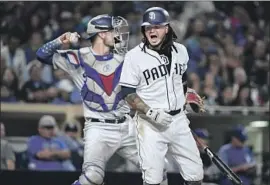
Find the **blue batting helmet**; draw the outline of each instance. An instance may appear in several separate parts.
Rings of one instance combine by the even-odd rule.
[[[165,9],[158,7],[153,7],[146,10],[143,15],[143,22],[141,26],[154,25],[166,25],[170,23],[170,18],[169,13]]]
[[[168,11],[160,7],[151,7],[144,12],[143,16],[143,20],[141,26],[141,31],[144,37],[142,40],[142,41],[144,44],[143,49],[145,49],[145,45],[149,45],[149,41],[147,39],[145,35],[145,26],[151,26],[160,25],[164,25],[162,26],[168,25],[169,30],[165,37],[164,38],[163,42],[161,44],[165,47],[169,49],[173,48],[177,51],[176,47],[173,44],[173,40],[174,42],[177,38],[177,36],[172,28],[170,24],[170,17]]]

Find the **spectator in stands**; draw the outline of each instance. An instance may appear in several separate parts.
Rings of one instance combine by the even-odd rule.
[[[81,138],[80,137],[80,129],[79,122],[78,122],[74,120],[73,121],[69,121],[64,123],[63,129],[62,132],[59,132],[59,136],[58,138],[62,140],[67,146],[71,152],[71,156],[73,165],[75,166],[78,171],[79,169],[80,171],[83,158],[83,142]]]
[[[38,125],[38,129],[39,135],[33,136],[29,139],[28,145],[29,165],[29,170],[54,171],[70,171],[74,169],[69,166],[65,165],[65,161],[70,159],[70,152],[67,147],[65,143],[55,138],[54,135],[56,124],[54,117],[48,115],[44,115],[39,121]]]
[[[223,44],[226,61],[226,66],[228,74],[228,83],[232,84],[233,82],[234,84],[234,74],[235,68],[237,68],[241,66],[241,62],[240,58],[238,58],[237,54],[237,50],[232,37],[230,34],[225,34],[227,35],[223,38],[225,39],[221,39]]]
[[[243,86],[245,87],[242,87],[236,99],[235,100],[234,105],[243,106],[253,106],[253,101],[251,100],[250,93],[250,88],[247,86]]]
[[[38,65],[42,68],[41,71],[41,81],[45,82],[47,84],[52,84],[54,79],[53,78],[53,69],[52,71],[53,66],[41,64],[40,63],[35,57],[35,59],[29,62],[27,66],[27,69],[29,69],[34,65]],[[27,76],[27,80],[31,79],[30,78],[29,73]]]
[[[1,121],[0,126],[0,130],[1,148],[1,154],[0,169],[3,170],[15,170],[15,154],[10,144],[4,139],[5,137],[5,127],[3,123]]]
[[[42,18],[38,13],[37,10],[30,18],[29,22],[26,24],[28,24],[28,28],[27,29],[31,32],[29,33],[39,32],[42,28],[43,27]]]
[[[193,89],[199,94],[201,94],[201,81],[197,73],[191,72],[193,73],[189,73],[188,79],[191,87]]]
[[[31,65],[29,70],[30,76],[30,80],[27,81],[23,86],[20,93],[21,97],[22,100],[26,102],[37,103],[48,102],[49,98],[52,96],[56,96],[54,91],[53,94],[50,90],[48,93],[49,85],[42,81],[41,76],[41,71],[42,69],[41,64],[35,63],[32,65]]]
[[[1,77],[1,102],[16,102],[19,95],[19,81],[14,70],[10,68],[5,68]]]
[[[247,83],[247,76],[245,70],[241,67],[234,69],[234,78],[233,91],[234,105],[243,106],[253,106],[253,102],[251,98],[251,94],[249,85]]]
[[[226,106],[232,106],[233,104],[234,99],[233,96],[232,91],[232,87],[228,85],[229,86],[225,86],[222,90],[221,88],[222,93],[219,96],[216,101],[219,104],[217,105]]]
[[[209,144],[210,135],[207,129],[202,128],[198,128],[194,130],[194,132],[198,138],[199,142],[201,142],[203,144],[208,146]],[[200,153],[204,167],[209,167],[211,165],[211,161],[209,157],[207,156],[209,155],[205,155],[205,154],[202,148],[201,147],[200,145],[197,146],[201,149],[202,149],[201,151],[200,149]]]
[[[270,89],[270,72],[268,72],[267,82],[268,83],[263,86],[263,87],[259,89],[259,99],[260,105],[262,105],[268,107],[269,107],[270,95],[269,97]]]
[[[57,104],[63,104],[72,103],[77,104],[81,102],[81,99],[80,94],[78,90],[70,79],[70,78],[66,73],[66,72],[60,69],[53,71],[54,75],[54,81],[53,86],[57,91],[57,95],[52,101],[52,103]]]
[[[64,79],[60,81],[55,85],[58,92],[58,96],[57,97],[53,99],[52,103],[55,104],[66,104],[71,102],[71,97],[72,93],[75,88],[74,84],[73,83],[73,82],[68,79]]]
[[[1,77],[3,77],[3,74],[5,70],[7,67],[7,66],[4,56],[3,57],[2,52],[0,56],[0,60],[1,64],[0,62],[1,75],[0,73]],[[2,49],[2,46],[1,47]]]
[[[247,85],[247,77],[246,73],[242,67],[237,67],[239,68],[235,68],[233,74],[233,80],[234,82],[232,87],[233,89],[233,97],[234,99],[238,97],[241,90],[241,89]]]
[[[219,93],[220,88],[223,83],[223,81],[221,77],[221,60],[219,55],[218,52],[217,48],[214,46],[210,46],[212,47],[208,47],[206,51],[207,53],[206,58],[207,56],[207,63],[206,65],[208,72],[212,74],[214,78],[214,83],[217,89],[218,93]]]
[[[189,52],[190,59],[189,62],[189,67],[188,69],[189,71],[199,73],[199,69],[202,64],[204,55],[200,41],[200,36],[204,31],[205,27],[203,22],[200,18],[193,20],[190,25],[191,25],[191,31],[188,31],[187,33],[188,35],[189,37],[186,39],[185,44],[186,45]],[[191,34],[190,37],[189,35],[190,34]]]
[[[30,39],[28,44],[26,45],[25,49],[25,53],[27,64],[32,61],[36,58],[36,52],[38,48],[42,45],[44,41],[43,39],[43,35],[39,32],[33,32]]]
[[[266,44],[265,42],[261,40],[257,40],[255,44],[255,46],[253,50],[253,57],[251,57],[247,58],[247,63],[251,63],[250,69],[248,69],[248,71],[252,70],[254,71],[251,71],[254,78],[255,83],[259,85],[259,86],[263,86],[267,81],[267,73],[269,70],[269,65],[270,53],[266,54]]]
[[[218,92],[214,82],[214,77],[211,73],[207,73],[205,77],[203,92],[203,96],[207,97],[206,98],[205,102],[207,103],[205,104],[211,105],[215,105],[216,103],[215,101],[218,96]]]
[[[66,143],[71,151],[75,151],[81,154],[82,154],[83,150],[82,152],[83,146],[83,142],[81,138],[80,137],[80,132],[79,127],[80,129],[79,122],[75,121],[65,122],[63,129],[64,133],[64,138],[69,138],[69,139],[66,139]],[[71,140],[69,140],[70,138]]]
[[[208,185],[209,182],[211,185],[215,185],[211,183],[216,183],[217,183],[218,177],[217,169],[216,168],[209,157],[203,150],[203,149],[199,144],[198,147],[200,151],[200,155],[203,163],[204,171],[204,181],[203,179],[204,185]],[[209,139],[210,141],[211,137],[207,129],[202,128],[198,128],[194,130],[194,133],[198,136],[198,140],[202,143],[207,146],[210,146]]]
[[[218,153],[219,153],[220,158],[238,175],[245,185],[251,185],[254,177],[256,174],[256,163],[252,152],[249,147],[245,145],[245,141],[248,139],[246,134],[244,128],[240,126],[236,126],[238,127],[233,128],[231,132],[230,139],[231,139],[229,144],[226,144],[222,146],[221,147]],[[220,185],[231,185],[231,181],[226,178],[222,178]]]
[[[7,45],[2,48],[1,49],[1,58],[2,56],[6,64],[5,65],[10,68],[13,69],[20,80],[20,88],[23,82],[25,82],[26,78],[27,71],[25,69],[26,63],[26,59],[25,54],[23,50],[20,46],[21,42],[20,37],[18,31],[15,31],[11,30],[11,32],[9,35],[8,41]]]
[[[50,6],[49,11],[49,18],[47,20],[43,29],[44,33],[44,38],[45,42],[49,40],[53,37],[53,35],[59,28],[59,22],[57,21],[59,14],[60,8],[59,4],[51,2],[49,6]]]
[[[69,11],[64,11],[60,13],[60,21],[59,19],[60,26],[58,30],[53,34],[53,38],[56,38],[63,34],[63,33],[68,32],[74,32],[75,30],[75,22],[73,17],[73,13]]]

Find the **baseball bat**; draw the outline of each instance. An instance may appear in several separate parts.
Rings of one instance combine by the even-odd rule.
[[[235,185],[243,185],[241,180],[218,156],[213,152],[212,151],[208,146],[201,142],[196,134],[192,131],[193,134],[195,139],[199,146],[203,148],[204,152],[209,156],[212,161],[223,174],[227,176],[227,178],[231,180],[231,182]]]

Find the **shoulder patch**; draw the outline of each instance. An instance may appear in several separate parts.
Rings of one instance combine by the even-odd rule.
[[[69,62],[70,63],[77,66],[78,65],[80,65],[80,62],[78,57],[77,52],[73,51],[67,51],[66,53],[66,57]]]

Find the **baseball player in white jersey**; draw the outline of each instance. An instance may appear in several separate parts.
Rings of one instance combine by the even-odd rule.
[[[203,178],[203,167],[199,152],[189,126],[189,122],[184,110],[186,100],[185,95],[187,88],[181,80],[187,68],[189,57],[185,46],[181,44],[174,42],[176,35],[170,25],[169,16],[168,12],[162,8],[154,7],[147,10],[143,15],[142,32],[144,37],[143,42],[131,50],[126,55],[119,84],[122,86],[122,91],[125,98],[132,108],[136,109],[137,112],[134,118],[137,130],[137,134],[138,148],[142,170],[144,183],[148,185],[156,185],[161,183],[162,179],[162,171],[164,167],[164,159],[167,154],[171,154],[178,166],[180,173],[184,179],[186,185],[200,185]]]
[[[130,132],[133,121],[129,115],[130,110],[122,96],[121,92],[121,88],[118,84],[120,77],[124,56],[127,50],[129,34],[128,22],[123,17],[115,17],[107,15],[99,15],[89,21],[87,29],[87,33],[92,46],[83,48],[76,50],[59,50],[62,44],[77,42],[80,36],[76,33],[66,33],[54,40],[43,45],[37,52],[38,59],[43,63],[53,65],[54,68],[59,68],[67,72],[72,78],[75,84],[81,91],[85,121],[84,136],[84,156],[83,171],[78,180],[73,183],[73,185],[99,185],[103,184],[105,166],[107,162],[115,152],[139,167],[138,156],[135,138]]]

